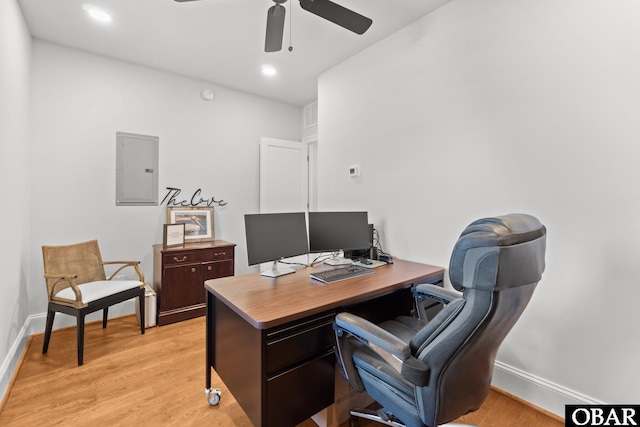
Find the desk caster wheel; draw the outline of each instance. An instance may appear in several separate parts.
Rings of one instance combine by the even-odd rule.
[[[211,406],[215,406],[216,405],[220,402],[221,396],[221,391],[218,389],[214,389],[210,388],[205,390],[205,394],[207,397],[208,402]]]

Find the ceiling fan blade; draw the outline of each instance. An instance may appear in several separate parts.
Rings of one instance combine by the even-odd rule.
[[[353,11],[328,0],[300,0],[300,4],[302,8],[334,23],[357,34],[363,34],[372,25],[372,20]]]
[[[273,52],[280,51],[282,47],[282,43],[285,20],[286,9],[279,4],[277,4],[268,9],[267,19],[265,45],[265,52]]]

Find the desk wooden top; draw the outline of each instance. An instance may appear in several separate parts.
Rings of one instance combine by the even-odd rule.
[[[205,284],[205,288],[257,329],[266,329],[321,312],[380,296],[405,287],[411,284],[443,275],[443,268],[430,265],[394,259],[394,264],[381,266],[374,269],[375,273],[329,284],[324,284],[308,277],[311,272],[333,268],[326,265],[303,268],[293,273],[275,278],[263,277],[258,273],[207,280]]]

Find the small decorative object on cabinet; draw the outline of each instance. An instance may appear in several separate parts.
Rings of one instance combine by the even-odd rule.
[[[157,293],[158,299],[157,324],[160,326],[204,315],[206,311],[206,295],[204,284],[206,280],[234,275],[234,252],[235,244],[220,240],[215,240],[210,242],[190,243],[177,247],[163,248],[162,244],[154,245],[154,289]]]

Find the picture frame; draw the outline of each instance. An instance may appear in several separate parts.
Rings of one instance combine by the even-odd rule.
[[[164,224],[163,239],[163,248],[175,247],[184,245],[185,237],[185,223],[178,223],[174,224]]]
[[[185,243],[192,242],[202,242],[215,240],[213,216],[213,207],[168,207],[166,224],[184,224],[185,227],[184,238]]]

